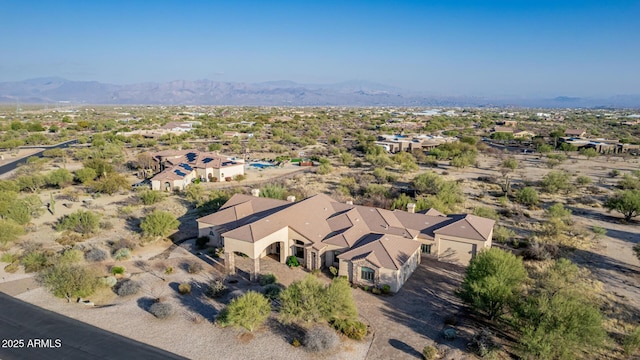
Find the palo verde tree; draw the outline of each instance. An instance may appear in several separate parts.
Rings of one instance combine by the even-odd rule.
[[[630,221],[633,217],[640,215],[640,190],[623,190],[625,191],[620,191],[607,198],[604,205],[610,211],[614,210],[622,214],[626,221]]]
[[[470,261],[466,274],[458,294],[460,298],[476,310],[486,314],[489,319],[493,320],[501,316],[508,307],[519,297],[523,285],[528,276],[521,259],[510,253],[497,248],[482,251]]]

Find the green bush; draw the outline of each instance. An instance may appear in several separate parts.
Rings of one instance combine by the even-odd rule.
[[[286,265],[290,267],[296,267],[300,266],[299,262],[296,256],[292,255],[287,258]]]
[[[637,350],[640,346],[640,326],[638,326],[630,333],[624,338],[623,345],[624,353],[628,356],[632,356]]]
[[[117,280],[115,277],[111,276],[106,276],[99,278],[99,281],[100,285],[110,288],[112,288],[117,284]]]
[[[556,193],[560,191],[569,189],[569,175],[567,172],[557,171],[552,171],[543,177],[541,182],[542,188],[547,192],[552,193]]]
[[[180,285],[179,283],[178,289],[179,293],[183,295],[190,294],[191,292],[191,285],[188,283],[181,283]]]
[[[389,294],[391,292],[391,288],[390,285],[386,284],[383,284],[381,288],[383,294]]]
[[[280,310],[281,319],[285,322],[313,322],[328,321],[333,318],[346,319],[353,319],[357,317],[357,311],[349,282],[345,278],[341,277],[334,278],[329,286],[325,286],[315,275],[309,274],[299,281],[294,282],[280,294],[281,309]]]
[[[9,264],[4,267],[4,271],[8,273],[14,273],[18,270],[20,262],[16,260],[16,261],[13,262]]]
[[[277,277],[273,274],[269,273],[267,274],[261,274],[259,278],[259,282],[261,286],[265,286],[271,284],[275,284],[277,281]]]
[[[12,263],[15,261],[19,260],[20,256],[17,254],[9,252],[4,252],[0,257],[0,261],[3,262],[8,263]]]
[[[20,258],[20,262],[24,267],[26,273],[34,272],[38,272],[52,265],[53,263],[53,254],[48,252],[42,251],[31,251],[26,253]]]
[[[344,319],[332,319],[330,323],[335,329],[343,334],[349,338],[355,340],[362,340],[368,334],[367,325],[361,322],[356,320]]]
[[[472,258],[467,269],[466,274],[458,294],[463,300],[475,309],[485,313],[492,320],[502,315],[506,308],[514,302],[520,295],[520,291],[528,276],[521,259],[511,253],[496,248],[480,251],[476,257]]]
[[[532,187],[525,187],[517,192],[515,200],[519,203],[523,205],[530,206],[536,206],[539,202],[539,196],[537,191]]]
[[[474,215],[478,216],[495,220],[496,220],[500,219],[497,213],[494,209],[485,207],[476,207],[474,210]]]
[[[271,312],[271,306],[269,300],[261,294],[254,291],[248,291],[247,293],[231,301],[229,305],[218,314],[218,322],[223,326],[229,326],[231,325],[244,328],[251,332],[265,322]]]
[[[514,230],[501,226],[496,226],[494,230],[493,237],[493,239],[499,243],[503,244],[507,242],[514,237],[515,237],[516,234]]]
[[[95,232],[98,228],[100,217],[98,214],[87,211],[79,210],[66,216],[61,219],[57,226],[57,231],[62,231],[67,230],[76,232],[82,234],[90,234]]]
[[[110,273],[113,275],[121,275],[125,274],[126,269],[122,266],[112,266],[110,270]]]
[[[24,227],[18,224],[12,220],[0,220],[0,248],[3,248],[17,240],[21,236],[25,233]]]
[[[280,294],[282,291],[283,287],[280,285],[273,283],[272,284],[268,284],[263,287],[262,292],[267,298],[271,300],[275,300],[279,299]]]
[[[138,197],[143,204],[146,205],[151,205],[157,203],[161,201],[165,198],[165,194],[159,191],[155,190],[152,190],[146,189],[138,193]]]
[[[99,283],[97,274],[93,271],[83,266],[63,264],[49,267],[41,273],[38,278],[46,288],[50,291],[57,297],[65,298],[69,299],[73,297],[85,297],[93,294]]]
[[[160,211],[156,210],[149,215],[141,222],[140,227],[143,231],[144,235],[150,237],[156,236],[161,237],[167,236],[170,232],[178,228],[180,223],[173,214],[165,211]]]

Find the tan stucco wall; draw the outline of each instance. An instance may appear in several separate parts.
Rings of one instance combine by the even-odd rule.
[[[442,240],[447,240],[454,241],[467,244],[476,245],[476,252],[473,256],[483,248],[487,248],[491,246],[491,237],[490,235],[489,240],[485,241],[476,240],[472,240],[465,238],[458,237],[446,235],[436,234],[435,238],[437,245],[436,253],[439,260],[443,260],[442,258],[444,250],[442,244]],[[462,265],[468,265],[468,262],[461,262]],[[455,262],[455,259],[450,259],[449,262]],[[433,247],[432,250],[433,253]]]
[[[267,247],[271,244],[280,241],[284,242],[286,245],[288,242],[288,227],[283,228],[272,233],[253,243],[224,236],[225,252],[230,251],[235,252],[235,251],[243,253],[253,259],[259,258]],[[288,253],[288,246],[284,246],[282,250]]]
[[[221,181],[225,181],[225,177],[230,177],[232,178],[237,175],[244,175],[244,164],[236,164],[238,165],[227,166],[223,168],[219,169],[213,169],[213,176],[218,178],[220,182]]]

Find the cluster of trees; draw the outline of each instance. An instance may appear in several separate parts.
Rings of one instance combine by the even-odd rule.
[[[584,272],[568,260],[564,259],[557,260],[545,269],[536,273],[529,273],[525,268],[521,259],[510,253],[496,248],[481,252],[471,261],[458,294],[469,305],[492,321],[498,321],[519,334],[517,348],[519,355],[524,358],[547,359],[559,359],[570,358],[581,352],[586,353],[603,345],[606,336],[598,302],[592,293]]]

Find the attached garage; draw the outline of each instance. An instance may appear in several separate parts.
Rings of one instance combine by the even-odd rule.
[[[464,265],[468,265],[470,261],[476,254],[478,250],[477,245],[473,243],[458,241],[451,239],[442,239],[441,237],[438,255],[438,259],[441,261],[460,264]]]

